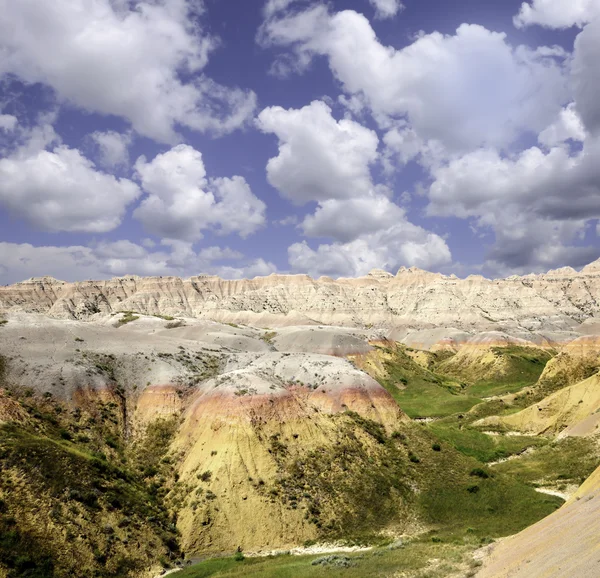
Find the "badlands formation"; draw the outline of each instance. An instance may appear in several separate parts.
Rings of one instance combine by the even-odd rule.
[[[577,489],[600,463],[597,439],[600,423],[600,261],[577,271],[569,268],[494,281],[475,276],[462,279],[405,268],[395,276],[380,270],[354,280],[277,275],[234,282],[204,275],[189,279],[124,277],[110,280],[67,283],[44,276],[0,289],[0,578],[19,576],[152,576],[183,561],[243,552],[257,554],[314,544],[338,542],[368,545],[375,550],[349,559],[348,576],[506,576],[600,576],[600,564],[593,549],[598,472]],[[321,576],[328,569],[308,563],[305,575]],[[241,560],[236,576],[250,572]],[[491,547],[485,544],[512,534]]]

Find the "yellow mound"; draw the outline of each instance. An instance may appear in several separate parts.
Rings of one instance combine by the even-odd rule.
[[[538,387],[556,389],[574,384],[588,378],[600,368],[600,336],[583,336],[572,341],[565,346],[556,357],[548,362],[539,380]]]
[[[477,574],[477,578],[556,578],[560,577],[595,578],[600,575],[600,545],[598,539],[600,535],[600,468],[598,468],[582,486],[571,500],[551,515],[516,535],[502,541],[493,548],[481,571]]]
[[[538,347],[533,343],[522,339],[514,338],[500,332],[487,332],[474,337],[464,344],[456,354],[438,365],[438,372],[473,383],[503,380],[513,382],[534,383],[551,355],[550,351]]]
[[[561,433],[561,436],[570,435],[591,435],[600,431],[596,426],[600,420],[600,413],[595,413],[600,410],[600,375],[595,375],[585,380],[560,390],[541,401],[515,414],[499,418],[495,417],[482,419],[474,424],[483,427],[487,425],[503,425],[513,430],[536,435],[548,433]]]

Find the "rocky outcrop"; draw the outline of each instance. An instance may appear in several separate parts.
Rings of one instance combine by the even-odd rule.
[[[394,276],[377,270],[364,277],[332,279],[324,277],[315,280],[305,275],[273,275],[246,280],[227,281],[215,276],[200,276],[184,279],[173,277],[122,277],[109,280],[68,283],[46,277],[34,279],[0,288],[0,309],[45,313],[56,318],[87,319],[96,315],[128,310],[144,313],[203,318],[265,327],[274,326],[318,324],[357,326],[373,325],[391,327],[406,325],[425,327],[444,326],[462,329],[566,332],[600,313],[600,264],[596,262],[577,272],[567,267],[540,275],[514,276],[505,279],[489,280],[479,276],[470,276],[465,279],[426,272],[415,268],[402,269]]]

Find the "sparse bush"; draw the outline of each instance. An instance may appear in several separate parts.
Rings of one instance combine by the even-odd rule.
[[[212,472],[208,470],[198,475],[198,479],[202,481],[202,482],[206,482],[210,481],[212,476]]]
[[[237,550],[234,556],[234,560],[238,562],[241,562],[245,560],[245,557],[242,551],[241,547],[238,546]]]
[[[480,478],[485,479],[489,478],[489,474],[484,470],[481,468],[474,468],[470,473],[471,476],[475,476]]]

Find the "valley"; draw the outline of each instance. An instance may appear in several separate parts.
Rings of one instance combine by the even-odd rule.
[[[275,276],[228,282],[215,278],[128,278],[70,284],[42,277],[0,289],[0,577],[155,577],[171,571],[182,578],[213,576],[389,576],[410,578],[532,576],[536,556],[579,576],[583,563],[593,571],[599,567],[588,555],[598,485],[600,406],[600,323],[600,263],[582,269],[492,281],[473,277],[463,280],[412,269],[393,275],[377,271],[359,279],[311,279],[305,276]],[[574,532],[558,548],[551,537],[567,525]],[[549,538],[536,546],[536,531]]]

